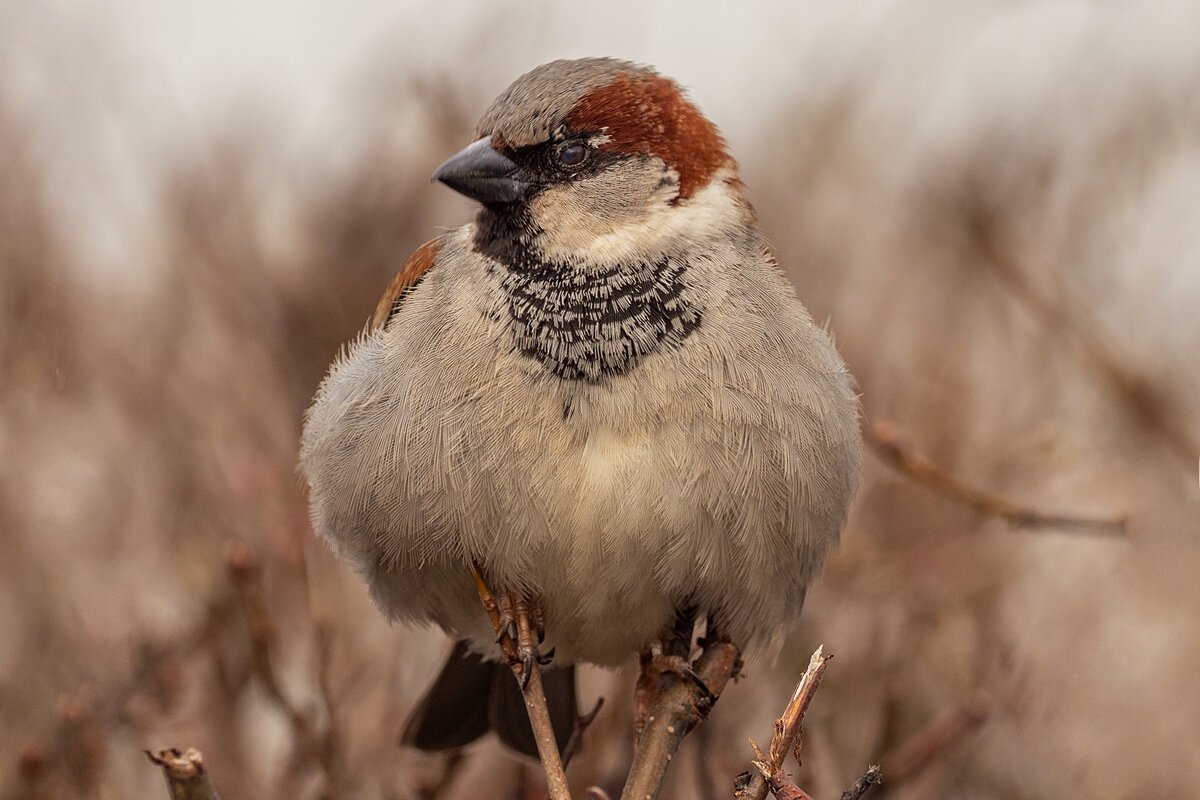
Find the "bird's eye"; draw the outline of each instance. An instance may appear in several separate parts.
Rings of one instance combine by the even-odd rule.
[[[587,160],[588,154],[588,148],[583,144],[576,141],[571,142],[566,142],[559,146],[556,152],[556,159],[561,166],[568,168],[576,168],[580,166]]]

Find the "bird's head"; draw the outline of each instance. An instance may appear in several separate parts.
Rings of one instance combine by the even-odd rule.
[[[650,256],[675,247],[675,239],[694,239],[699,234],[750,222],[753,216],[741,192],[736,165],[716,127],[691,103],[677,84],[649,68],[614,59],[594,58],[550,62],[518,78],[496,99],[477,125],[474,142],[440,166],[433,178],[484,205],[478,220],[477,245],[496,252],[515,245],[534,249],[542,259],[607,263]]]

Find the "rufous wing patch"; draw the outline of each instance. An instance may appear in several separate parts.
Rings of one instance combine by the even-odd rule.
[[[577,104],[568,117],[567,123],[572,130],[583,132],[604,131],[609,139],[601,146],[602,150],[632,154],[645,153],[657,156],[678,173],[680,183],[678,199],[685,200],[708,183],[720,167],[733,163],[723,139],[713,124],[688,100],[675,82],[658,75],[620,74],[610,83],[589,93]]]
[[[419,282],[427,271],[433,266],[444,243],[444,237],[437,237],[422,245],[416,250],[389,284],[384,294],[379,301],[368,326],[368,332],[374,332],[386,326],[399,309],[405,297]]]

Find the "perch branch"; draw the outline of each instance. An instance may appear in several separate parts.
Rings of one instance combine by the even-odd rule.
[[[715,701],[740,668],[740,656],[736,647],[728,641],[712,639],[703,642],[701,652],[693,667],[696,675],[708,690],[705,694],[694,680],[669,672],[663,673],[657,697],[647,716],[644,727],[636,744],[633,760],[621,798],[625,800],[651,800],[657,795],[669,764],[685,736],[706,717]]]
[[[500,637],[499,643],[522,689],[522,693],[536,742],[540,759],[545,773],[550,800],[571,800],[570,794],[551,721],[536,659],[528,663],[529,675],[525,674],[526,665],[519,656],[517,644],[508,633]],[[483,606],[497,635],[501,634],[502,626],[499,607],[478,566],[472,562],[470,568],[473,580]],[[532,634],[527,614],[517,614],[517,622],[522,644],[532,646]]]
[[[1064,530],[1109,535],[1124,535],[1127,521],[1123,518],[1096,518],[1044,513],[1018,504],[1008,499],[968,485],[914,450],[891,422],[883,421],[868,428],[864,437],[876,454],[890,466],[913,480],[942,494],[957,500],[983,513],[1001,518],[1014,527],[1029,528],[1059,528]]]
[[[219,800],[219,796],[211,785],[201,752],[191,748],[183,752],[173,748],[154,753],[144,751],[151,762],[163,769],[171,800]]]
[[[770,782],[781,770],[787,754],[794,751],[798,754],[801,744],[801,728],[805,714],[820,683],[830,656],[825,654],[821,645],[813,654],[806,670],[780,718],[775,723],[768,754],[764,754],[752,739],[751,744],[756,756],[754,763],[756,770],[745,785],[735,791],[735,800],[764,800],[770,788]]]

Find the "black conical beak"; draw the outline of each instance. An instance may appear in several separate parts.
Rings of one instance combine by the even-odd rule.
[[[492,148],[491,136],[476,141],[443,163],[433,174],[432,179],[443,183],[457,192],[486,205],[517,203],[526,198],[532,186],[531,182],[522,178],[518,164]]]

